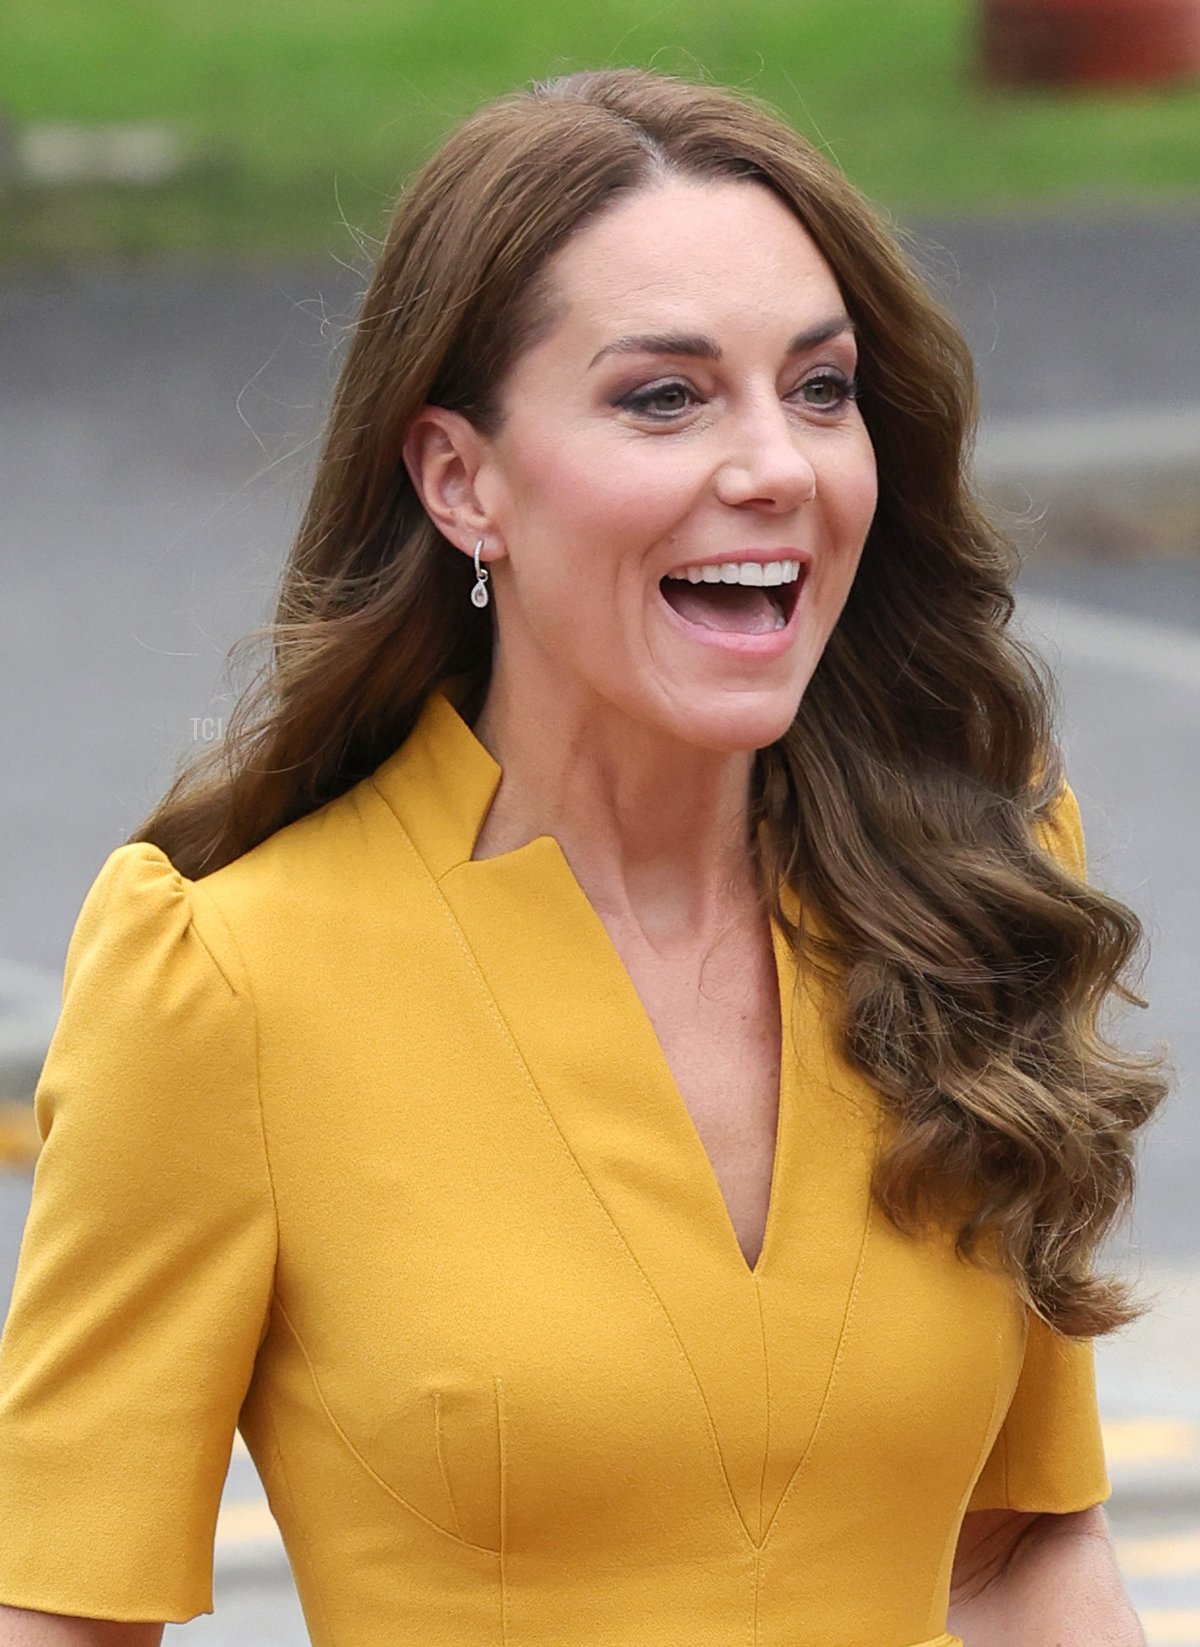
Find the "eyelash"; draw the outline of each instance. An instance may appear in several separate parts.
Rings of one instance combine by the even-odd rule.
[[[634,390],[619,398],[615,403],[620,408],[634,412],[650,419],[664,422],[673,421],[685,408],[677,408],[667,413],[651,411],[653,401],[668,391],[683,390],[693,402],[700,398],[692,387],[681,379],[670,379]],[[858,398],[859,388],[857,379],[848,377],[840,371],[826,370],[807,379],[799,387],[799,391],[819,383],[832,383],[838,391],[837,399],[824,406],[814,405],[810,408],[821,414],[828,415],[839,411]]]

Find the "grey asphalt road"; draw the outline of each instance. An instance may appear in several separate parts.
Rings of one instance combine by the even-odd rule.
[[[107,852],[135,827],[168,781],[173,764],[214,732],[230,704],[219,677],[227,646],[269,613],[272,583],[298,517],[341,338],[363,279],[330,260],[324,269],[224,270],[10,277],[0,284],[0,773],[0,974],[53,996],[77,907]],[[1022,619],[1058,664],[1069,769],[1083,808],[1093,876],[1140,911],[1152,939],[1148,1011],[1128,1020],[1128,1039],[1172,1044],[1179,1090],[1144,1141],[1138,1213],[1114,1246],[1123,1258],[1191,1276],[1200,1253],[1200,1025],[1193,998],[1200,967],[1200,881],[1194,827],[1200,791],[1200,543],[1194,556],[1032,560],[1021,582]],[[978,361],[987,417],[1075,419],[1083,409],[1189,416],[1200,402],[1200,212],[920,223],[921,258],[969,333]],[[218,1568],[218,1615],[168,1632],[168,1640],[291,1646],[305,1639],[287,1578],[236,1567]],[[27,1177],[0,1174],[0,1303],[7,1291],[28,1196]],[[1142,1373],[1113,1362],[1114,1400],[1124,1401]]]

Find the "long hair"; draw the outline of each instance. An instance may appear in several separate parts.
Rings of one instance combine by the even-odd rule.
[[[1026,1302],[1058,1331],[1083,1337],[1112,1330],[1140,1312],[1123,1282],[1091,1270],[1095,1249],[1132,1199],[1135,1135],[1167,1090],[1156,1060],[1120,1051],[1102,1034],[1098,1009],[1111,1000],[1142,1003],[1127,977],[1142,948],[1136,915],[1056,863],[1036,840],[1062,788],[1048,677],[1009,631],[1016,552],[975,500],[968,470],[977,399],[970,353],[878,214],[823,155],[756,99],[636,69],[574,73],[492,102],[460,126],[417,174],[398,205],[351,337],[305,514],[282,579],[275,622],[233,648],[269,640],[271,656],[237,702],[222,743],[192,759],[130,840],[152,841],[189,877],[210,873],[367,776],[406,739],[433,685],[460,675],[476,708],[486,695],[492,656],[491,616],[468,601],[471,569],[426,516],[400,455],[409,423],[425,403],[460,411],[486,434],[500,427],[505,373],[556,319],[546,260],[578,230],[619,199],[666,178],[752,180],[771,188],[803,224],[836,276],[861,344],[860,405],[876,452],[880,500],[849,598],[788,733],[756,757],[751,823],[763,896],[803,961],[837,980],[844,1054],[875,1086],[894,1125],[872,1182],[878,1204],[907,1233],[970,1196],[955,1233],[963,1258],[1004,1266]],[[790,882],[824,933],[787,921],[779,893]]]

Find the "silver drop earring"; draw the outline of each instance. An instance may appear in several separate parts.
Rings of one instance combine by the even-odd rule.
[[[481,609],[486,607],[489,602],[489,594],[486,586],[489,575],[488,571],[481,563],[481,552],[485,540],[481,538],[476,542],[474,550],[474,562],[476,581],[471,591],[471,600],[476,607]]]

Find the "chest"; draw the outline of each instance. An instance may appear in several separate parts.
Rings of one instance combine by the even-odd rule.
[[[781,1002],[771,933],[765,927],[731,935],[703,955],[669,959],[659,957],[633,935],[610,929],[613,944],[626,968],[662,1050],[678,1093],[707,1155],[747,1264],[753,1268],[762,1246],[770,1202],[778,1124],[781,1042]]]
[[[365,943],[366,915],[301,934],[287,975],[270,952],[254,970],[261,1031],[260,1089],[279,1230],[278,1299],[246,1417],[269,1461],[277,1428],[289,1459],[312,1461],[295,1501],[351,1530],[354,1551],[379,1547],[378,1572],[395,1568],[396,1530],[490,1578],[487,1552],[504,1551],[513,1596],[547,1597],[546,1572],[569,1573],[563,1604],[579,1614],[578,1573],[636,1573],[657,1597],[663,1574],[682,1573],[678,1639],[701,1639],[686,1625],[704,1552],[787,1537],[786,1571],[862,1537],[867,1514],[887,1538],[913,1523],[912,1479],[941,1527],[964,1498],[1019,1360],[1019,1336],[1000,1282],[960,1263],[948,1244],[904,1241],[871,1213],[867,1192],[877,1116],[871,1095],[836,1059],[820,998],[793,994],[782,950],[778,970],[789,1006],[780,1093],[777,986],[766,950],[731,950],[691,974],[623,958],[542,845],[519,856],[448,872],[427,905]],[[767,1236],[752,1276],[752,1211],[765,1212],[767,1174],[746,1149],[777,1099],[779,1144]],[[897,1568],[922,1618],[933,1579],[902,1549]],[[573,1639],[567,1617],[542,1631],[510,1634],[514,1643]],[[873,1631],[871,1640],[918,1641],[920,1624]],[[296,1012],[332,980],[331,1010]],[[740,1625],[721,1621],[720,1640],[750,1639]],[[355,1517],[380,1516],[374,1545]],[[816,1624],[809,1640],[847,1639]],[[783,1622],[769,1640],[795,1641]]]

